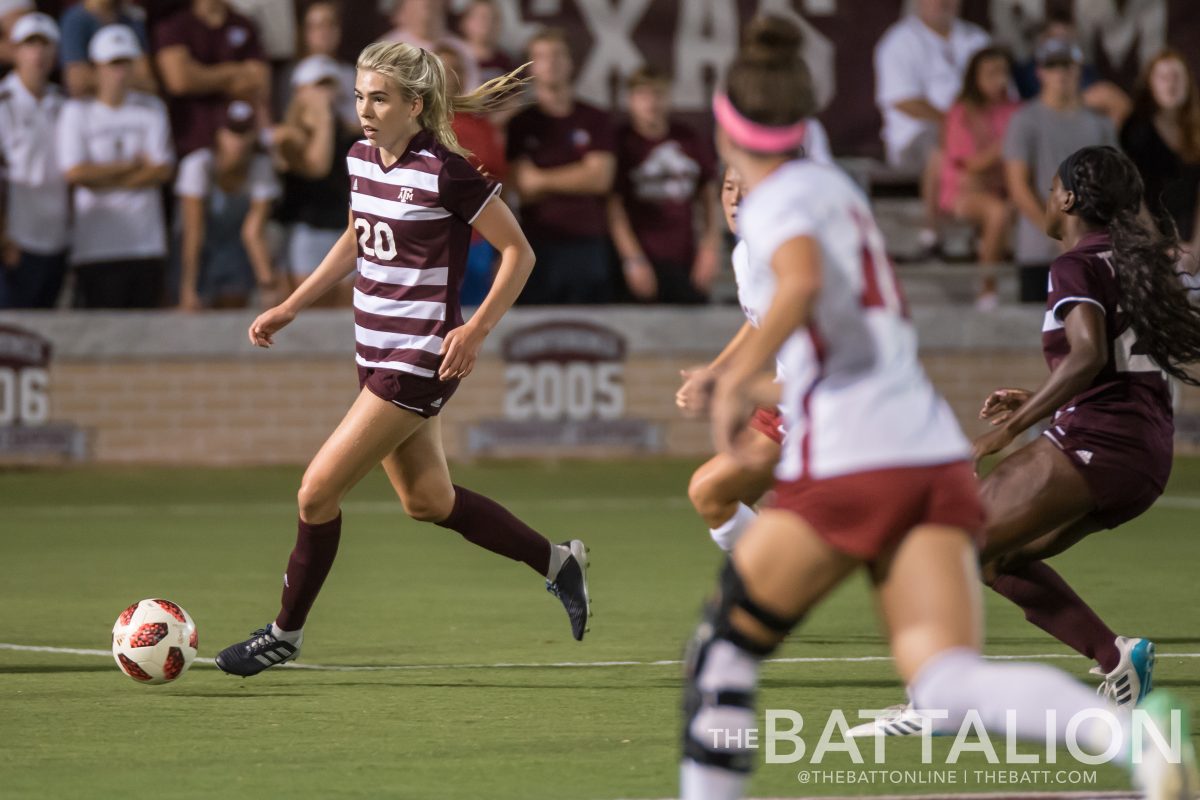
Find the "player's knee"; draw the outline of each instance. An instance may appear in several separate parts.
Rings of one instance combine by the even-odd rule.
[[[454,495],[452,489],[448,494],[428,492],[414,493],[402,498],[405,513],[411,518],[417,521],[438,523],[445,520],[450,516],[454,503]]]
[[[702,471],[697,471],[691,478],[688,488],[688,497],[697,512],[710,528],[718,527],[729,517],[728,504],[716,496],[714,481]]]
[[[306,475],[297,493],[297,504],[300,518],[309,522],[319,522],[331,519],[338,513],[341,499],[341,494],[320,481]]]
[[[767,609],[749,595],[749,591],[732,560],[727,560],[720,575],[720,597],[709,609],[709,621],[716,635],[732,642],[743,649],[762,657],[769,655],[800,620],[803,615],[788,618]]]

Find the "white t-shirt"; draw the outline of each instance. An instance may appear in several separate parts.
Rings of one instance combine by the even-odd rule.
[[[55,133],[65,99],[57,86],[48,86],[41,100],[34,98],[13,71],[0,82],[0,168],[7,183],[5,234],[22,250],[41,255],[60,253],[67,248],[69,241],[69,204],[68,189],[57,160],[55,150]]]
[[[131,91],[119,107],[111,107],[95,99],[71,100],[64,106],[58,134],[58,161],[64,172],[84,163],[102,164],[141,159],[153,165],[171,165],[174,159],[168,115],[164,103],[155,96]],[[77,186],[74,190],[74,219],[71,258],[72,265],[127,259],[163,258],[167,253],[166,229],[159,186],[137,189],[117,188],[99,189]]]
[[[229,5],[239,13],[251,19],[256,25],[264,52],[269,60],[280,61],[291,59],[296,55],[297,32],[296,3],[292,0],[229,0]]]
[[[194,151],[181,160],[175,186],[175,195],[183,197],[206,198],[214,186],[215,166],[214,153],[210,148]],[[274,200],[281,195],[281,187],[269,156],[264,153],[257,153],[253,157],[248,173],[246,183],[241,192],[248,194],[253,201]]]
[[[822,283],[808,330],[794,332],[778,354],[784,369],[783,411],[788,435],[776,474],[781,480],[794,480],[805,475],[819,479],[875,469],[939,464],[968,458],[969,446],[947,404],[930,384],[918,360],[916,334],[868,204],[856,185],[837,168],[797,159],[780,167],[744,198],[739,214],[739,227],[750,254],[750,280],[755,283],[771,272],[771,259],[782,244],[801,235],[814,238],[820,247]]]
[[[923,99],[942,111],[948,110],[960,92],[963,74],[972,55],[989,44],[989,35],[976,25],[957,19],[953,22],[949,35],[944,38],[933,31],[914,14],[909,14],[893,24],[879,41],[875,53],[876,101],[883,117],[882,135],[889,163],[897,163],[905,149],[923,133],[936,131],[936,126],[930,121],[916,119],[894,108],[895,103],[911,99]]]

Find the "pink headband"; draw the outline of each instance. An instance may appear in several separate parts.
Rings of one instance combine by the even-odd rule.
[[[806,130],[806,124],[803,120],[787,126],[767,126],[749,120],[740,113],[724,93],[716,93],[713,99],[713,109],[715,118],[723,130],[727,133],[734,143],[748,150],[764,153],[782,153],[796,150],[802,144]]]

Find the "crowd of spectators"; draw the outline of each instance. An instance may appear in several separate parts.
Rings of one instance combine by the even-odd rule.
[[[274,302],[310,274],[346,227],[347,179],[344,152],[361,136],[354,104],[355,65],[344,60],[339,0],[177,0],[174,13],[124,0],[78,0],[55,19],[36,11],[33,0],[0,0],[0,160],[5,186],[0,227],[0,307],[225,308]],[[977,304],[983,310],[997,306],[996,264],[1017,263],[1022,301],[1044,298],[1046,269],[1059,250],[1041,229],[1052,170],[1068,153],[1087,144],[1121,144],[1146,179],[1148,209],[1186,241],[1200,244],[1200,96],[1182,55],[1169,49],[1150,61],[1130,93],[1101,78],[1085,57],[1069,19],[1053,16],[1029,32],[1028,57],[1017,61],[982,29],[959,18],[960,0],[914,0],[912,11],[889,28],[877,45],[874,60],[883,152],[890,169],[913,176],[922,200],[924,253],[936,255],[943,222],[956,219],[978,231],[974,260],[982,265]],[[502,181],[539,261],[520,302],[536,304],[626,302],[707,303],[725,253],[710,136],[681,122],[670,108],[670,77],[646,66],[633,69],[621,87],[627,113],[615,116],[576,97],[574,55],[563,31],[536,31],[519,54],[501,47],[501,9],[494,0],[460,2],[451,16],[443,0],[394,0],[382,39],[418,45],[439,55],[454,86],[464,92],[530,61],[527,103],[486,117],[459,114],[453,128],[480,168]],[[496,253],[478,236],[471,246],[461,300],[478,304],[490,286]],[[803,148],[814,160],[834,160],[824,127],[813,118]],[[349,285],[332,290],[325,303],[347,304]]]
[[[976,260],[984,267],[977,300],[979,309],[990,310],[998,304],[993,267],[1010,259],[1018,266],[1019,299],[1025,303],[1045,300],[1049,264],[1061,250],[1044,232],[1045,201],[1055,169],[1066,156],[1085,145],[1121,145],[1143,173],[1148,208],[1165,225],[1173,225],[1194,253],[1200,242],[1197,223],[1200,195],[1200,103],[1195,82],[1181,54],[1168,49],[1148,63],[1131,96],[1115,83],[1103,80],[1088,61],[1069,18],[1053,13],[1032,32],[1028,57],[1015,64],[1007,49],[990,40],[985,31],[959,19],[960,0],[915,0],[912,11],[887,31],[875,49],[876,97],[884,121],[883,138],[889,164],[918,177],[926,224],[921,243],[931,252],[937,248],[939,222],[948,218],[961,220],[977,229]]]

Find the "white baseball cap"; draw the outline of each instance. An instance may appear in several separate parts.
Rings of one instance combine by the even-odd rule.
[[[40,12],[33,12],[20,17],[14,24],[10,34],[10,40],[14,43],[20,43],[34,37],[39,36],[57,44],[61,38],[58,26],[52,17]]]
[[[111,24],[101,28],[93,35],[88,47],[89,60],[100,65],[120,60],[134,60],[140,58],[143,54],[142,48],[135,32],[128,26],[121,24]]]
[[[294,87],[316,84],[322,81],[331,79],[337,81],[340,77],[340,71],[338,63],[329,56],[319,55],[314,55],[305,58],[297,63],[291,77],[291,82]]]

